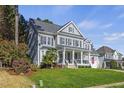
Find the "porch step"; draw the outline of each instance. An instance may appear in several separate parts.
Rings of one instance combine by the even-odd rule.
[[[76,68],[78,67],[74,65],[69,65],[66,67],[71,68],[77,69]]]

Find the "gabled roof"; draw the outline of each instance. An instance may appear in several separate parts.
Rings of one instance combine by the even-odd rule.
[[[76,25],[73,21],[70,21],[68,22],[60,28],[57,32],[59,32],[63,30],[65,28],[71,24],[75,25],[74,26],[80,34],[83,38],[83,35],[82,34]]]
[[[31,20],[32,22],[33,20],[33,24],[34,28],[41,32],[44,32],[42,31],[53,33],[58,32],[58,33],[63,29],[72,23],[75,27],[82,37],[83,37],[77,26],[76,26],[74,22],[70,21],[71,22],[68,22],[62,26],[52,23],[43,22],[42,20],[32,19]],[[29,21],[30,23],[30,19]]]
[[[103,46],[101,47],[98,49],[97,48],[97,52],[101,55],[103,55],[107,53],[113,53],[115,51],[109,47],[105,46]]]
[[[36,29],[39,29],[39,31],[44,31],[53,33],[59,30],[62,26],[55,24],[44,22],[41,20],[42,21],[39,20],[35,20],[34,18],[34,24]]]

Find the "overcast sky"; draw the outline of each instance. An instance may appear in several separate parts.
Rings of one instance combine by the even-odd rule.
[[[42,19],[48,19],[52,21],[56,24],[63,25],[69,21],[74,21],[75,23],[79,28],[85,38],[87,38],[93,42],[96,49],[104,45],[107,46],[108,46],[119,51],[124,54],[124,6],[89,6],[85,5],[79,6],[44,6],[46,5],[39,6],[35,5],[37,6],[19,6],[19,11],[27,20],[30,18],[36,18],[38,17]]]

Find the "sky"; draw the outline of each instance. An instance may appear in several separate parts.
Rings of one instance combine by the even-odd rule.
[[[56,24],[63,25],[70,21],[73,21],[79,28],[82,34],[85,38],[87,38],[92,41],[95,49],[97,49],[102,46],[104,45],[105,46],[111,47],[111,48],[116,50],[123,54],[124,54],[124,6],[119,5],[117,6],[111,6],[113,5],[107,6],[96,5],[87,6],[89,5],[71,6],[72,5],[66,6],[52,6],[40,5],[42,6],[35,5],[31,6],[25,5],[27,6],[22,5],[24,6],[19,6],[19,11],[25,18],[27,20],[30,18],[36,18],[38,17],[42,19],[48,19],[52,21]]]

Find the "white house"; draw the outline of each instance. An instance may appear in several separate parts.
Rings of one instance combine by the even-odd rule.
[[[102,67],[106,68],[110,68],[109,65],[108,65],[105,63],[112,61],[110,60],[114,60],[118,63],[116,64],[120,64],[121,63],[122,65],[123,60],[122,62],[122,57],[123,55],[116,50],[110,49],[112,48],[105,46],[100,47],[97,51],[98,54],[99,52],[99,60],[101,64],[101,68],[104,63],[104,66]]]
[[[92,51],[92,42],[84,37],[77,26],[73,21],[71,21],[62,26],[51,23],[44,22],[39,20],[31,19],[29,21],[29,27],[28,42],[27,41],[29,49],[28,53],[32,59],[33,63],[38,65],[38,66],[42,63],[43,55],[45,55],[48,48],[56,48],[58,53],[58,57],[57,62],[58,65],[62,65],[68,67],[68,68],[82,66],[90,66],[93,68],[97,68],[98,66],[97,62],[99,62],[98,55]]]

